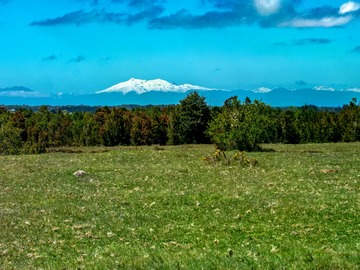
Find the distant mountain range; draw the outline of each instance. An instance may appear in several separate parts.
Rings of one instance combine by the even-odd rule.
[[[195,85],[188,84],[178,85],[161,79],[149,80],[144,80],[132,78],[126,82],[122,82],[104,90],[98,91],[97,90],[96,94],[107,93],[121,93],[126,94],[131,92],[135,92],[137,94],[142,94],[153,91],[160,92],[165,92],[184,93],[188,91],[195,90],[200,91],[215,90],[219,89],[208,88]]]
[[[341,106],[350,102],[352,98],[356,98],[360,100],[360,88],[352,88],[337,90],[335,88],[324,86],[318,86],[310,88],[291,90],[283,88],[269,88],[263,87],[252,90],[227,90],[210,88],[188,84],[178,85],[161,79],[151,80],[132,79],[99,91],[92,94],[46,94],[21,86],[0,89],[0,105],[51,105],[57,106],[66,105],[71,105],[112,106],[129,104],[144,105],[160,105],[177,104],[192,91],[198,91],[200,95],[204,96],[208,104],[214,106],[222,106],[225,100],[233,96],[237,96],[241,101],[248,97],[252,100],[260,100],[272,106],[278,107],[312,105],[328,107],[336,107]]]
[[[4,88],[0,88],[0,92],[34,92],[30,89],[22,86],[14,86],[12,87]]]

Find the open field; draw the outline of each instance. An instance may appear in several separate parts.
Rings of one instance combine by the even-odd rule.
[[[77,267],[87,269],[313,269],[360,269],[360,143],[353,144],[269,145],[274,151],[246,154],[258,160],[258,166],[251,168],[243,168],[236,166],[210,166],[200,159],[213,152],[213,146],[145,147],[98,149],[73,149],[75,153],[56,152],[42,155],[14,156],[0,156],[0,269],[73,269]],[[77,178],[72,173],[77,170],[83,170],[88,173],[85,177]]]

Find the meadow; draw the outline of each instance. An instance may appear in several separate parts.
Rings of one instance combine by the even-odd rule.
[[[0,269],[7,269],[355,269],[360,269],[360,143],[337,144],[277,145],[263,145],[268,151],[245,154],[259,162],[256,166],[250,167],[233,164],[208,164],[201,158],[215,152],[212,145],[157,146],[100,148],[60,148],[43,155],[0,156]],[[73,172],[83,169],[87,174],[83,177],[74,177]]]

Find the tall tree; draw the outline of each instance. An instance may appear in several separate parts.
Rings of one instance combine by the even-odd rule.
[[[19,154],[21,151],[23,144],[23,142],[21,138],[21,129],[19,128],[14,127],[9,121],[6,125],[1,125],[0,130],[0,154]]]
[[[198,92],[192,92],[184,99],[180,101],[178,120],[179,125],[178,129],[179,135],[179,142],[187,144],[196,143],[208,143],[209,141],[205,133],[207,127],[210,120],[210,110],[208,106],[205,101],[205,97],[200,96]]]
[[[342,132],[342,140],[346,142],[351,142],[356,141],[360,139],[360,102],[359,104],[355,98],[348,105],[344,105],[341,111],[340,112],[339,118],[339,122]]]
[[[232,97],[226,100],[222,112],[215,117],[210,123],[208,132],[212,139],[212,141],[220,150],[233,149],[237,149],[243,151],[255,151],[260,149],[259,144],[268,138],[275,138],[276,136],[267,134],[267,132],[273,130],[270,115],[271,108],[263,103],[256,100],[251,104],[248,99],[243,103],[240,102],[237,97]]]

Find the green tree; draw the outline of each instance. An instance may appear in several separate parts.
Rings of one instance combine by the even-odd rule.
[[[180,107],[181,106],[178,105],[174,106],[169,106],[168,111],[169,116],[168,117],[167,136],[167,144],[170,145],[176,145],[181,144],[180,139],[180,128],[179,130],[180,124]]]
[[[295,112],[295,119],[294,123],[295,131],[298,134],[300,143],[304,143],[315,142],[316,132],[316,125],[318,120],[318,116],[317,107],[308,105],[305,105]]]
[[[161,109],[160,107],[156,106],[155,106],[146,111],[146,114],[150,117],[151,121],[151,143],[153,144],[157,144],[164,145],[167,143],[168,139],[167,135],[167,131],[169,123],[169,118],[168,113],[166,108]]]
[[[26,119],[26,118],[32,115],[31,111],[23,109],[20,109],[15,112],[11,114],[10,118],[10,122],[12,126],[19,129],[20,131],[20,135],[23,142],[27,141]]]
[[[281,128],[279,141],[282,143],[291,144],[295,144],[299,142],[299,137],[296,131],[294,126],[295,118],[294,112],[290,110],[285,110],[281,112],[280,112],[278,116],[278,120]]]
[[[51,114],[46,106],[41,106],[38,112],[32,113],[30,117],[26,119],[27,135],[27,140],[24,146],[24,152],[30,154],[44,153],[49,145],[49,133],[48,124],[51,118]]]
[[[205,97],[200,96],[197,92],[192,92],[184,99],[180,101],[179,111],[177,115],[175,115],[174,124],[179,125],[176,127],[178,132],[177,136],[180,144],[203,143],[208,143],[209,139],[205,132],[207,128],[208,124],[210,120],[210,110],[208,106],[205,101]]]
[[[88,146],[95,146],[100,144],[99,130],[99,126],[97,122],[95,120],[93,114],[89,113],[90,112],[85,112],[82,119],[81,124],[81,130],[80,135],[81,145]]]
[[[256,100],[252,104],[248,100],[242,104],[237,97],[232,97],[226,100],[221,113],[218,114],[210,123],[208,133],[216,147],[222,150],[235,149],[242,151],[253,151],[260,150],[259,143],[263,142],[265,137],[274,137],[276,136],[266,134],[271,128],[272,123],[270,117],[271,108],[263,103]]]
[[[348,105],[344,105],[339,115],[339,123],[342,133],[342,141],[346,142],[350,142],[357,141],[360,139],[360,104],[358,104],[356,99],[354,98]]]
[[[23,143],[21,136],[21,134],[22,130],[13,126],[10,122],[9,123],[1,125],[0,128],[0,154],[19,154],[21,151]]]

